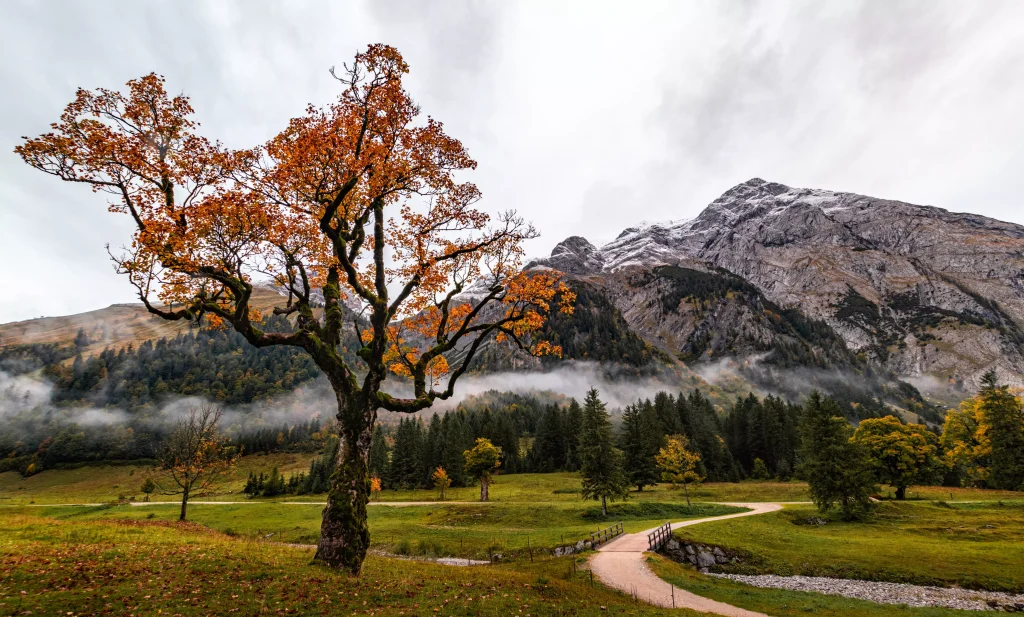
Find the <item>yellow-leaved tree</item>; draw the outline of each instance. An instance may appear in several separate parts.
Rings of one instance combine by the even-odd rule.
[[[472,449],[464,451],[465,470],[472,478],[479,479],[481,486],[481,501],[487,501],[489,497],[489,487],[493,473],[499,468],[502,449],[494,444],[487,438],[478,438]]]
[[[434,487],[438,490],[439,499],[443,501],[446,497],[446,491],[451,486],[452,480],[444,468],[440,466],[436,468],[431,477],[433,482]]]
[[[660,449],[655,458],[661,473],[662,480],[672,483],[674,488],[678,483],[683,486],[688,506],[691,505],[689,491],[689,485],[698,486],[705,478],[698,472],[698,464],[701,459],[700,455],[689,450],[689,439],[684,435],[671,435],[666,438],[666,445]]]
[[[161,76],[151,74],[128,82],[126,91],[80,89],[49,133],[25,141],[15,149],[28,165],[66,181],[82,184],[110,197],[110,211],[131,217],[135,232],[124,252],[111,255],[150,312],[168,320],[206,321],[233,329],[256,347],[283,345],[306,350],[324,374],[336,394],[341,450],[323,516],[316,560],[358,574],[370,543],[365,510],[371,487],[367,459],[378,410],[413,413],[454,395],[456,384],[486,340],[506,340],[533,354],[560,353],[559,348],[533,336],[552,311],[571,312],[574,297],[553,272],[522,272],[523,242],[537,235],[535,229],[512,211],[492,217],[476,207],[481,194],[473,183],[460,180],[477,165],[461,143],[432,118],[424,118],[402,83],[409,67],[395,48],[379,44],[370,46],[334,75],[342,91],[336,101],[324,107],[310,106],[265,144],[235,151],[199,135],[188,97],[168,96]],[[272,312],[290,317],[292,331],[266,332],[250,301],[257,276],[271,280],[288,294]],[[390,371],[409,379],[409,396],[397,396],[381,388]],[[344,329],[356,334],[358,361],[346,361],[340,348]]]
[[[879,418],[862,419],[851,440],[865,447],[878,481],[890,485],[896,489],[896,499],[901,500],[905,499],[907,488],[912,485],[927,483],[938,478],[942,469],[942,458],[938,455],[939,437],[920,424],[906,424],[892,415]]]

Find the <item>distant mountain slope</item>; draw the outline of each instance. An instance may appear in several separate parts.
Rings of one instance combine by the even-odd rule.
[[[622,272],[650,270],[656,266],[698,264],[728,271],[753,285],[772,303],[829,325],[855,354],[903,377],[931,376],[945,382],[975,384],[983,372],[994,367],[1005,381],[1024,385],[1024,227],[987,218],[848,193],[792,188],[756,178],[730,189],[694,219],[683,222],[644,225],[624,230],[617,239],[599,249],[578,236],[560,243],[549,258],[535,261],[532,266],[549,266],[584,278],[608,280],[610,288],[622,287]],[[635,304],[630,285],[627,291],[617,294],[617,303],[628,319]],[[674,326],[645,320],[644,331],[672,331]]]
[[[142,304],[115,304],[105,308],[68,316],[41,318],[4,324],[0,324],[0,348],[22,345],[53,344],[64,346],[73,344],[79,330],[84,330],[89,342],[79,350],[86,357],[95,355],[107,348],[118,349],[131,344],[137,347],[143,342],[166,338],[171,339],[181,334],[187,333],[194,327],[184,321],[167,321],[149,313]],[[252,301],[254,307],[269,315],[274,303],[281,304],[281,295],[272,289],[258,286],[253,290]]]

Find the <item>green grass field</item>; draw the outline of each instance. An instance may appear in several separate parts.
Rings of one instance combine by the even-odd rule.
[[[16,472],[7,472],[0,474],[0,505],[72,503],[102,503],[116,501],[121,496],[141,500],[145,497],[140,488],[147,475],[156,475],[157,471],[152,466],[134,465],[91,465],[67,469],[52,469],[24,478]],[[241,492],[250,471],[258,472],[269,472],[275,466],[282,473],[288,474],[308,471],[312,454],[272,454],[243,457],[225,481],[219,485],[215,495],[219,498],[245,499]],[[151,498],[155,501],[174,501],[177,497],[154,494]]]
[[[579,501],[572,503],[535,504],[455,504],[434,506],[370,507],[369,514],[372,548],[389,553],[488,559],[497,552],[508,558],[526,558],[532,551],[544,551],[560,545],[589,538],[589,534],[614,522],[623,522],[626,533],[647,529],[668,521],[732,513],[740,509],[713,504],[696,504],[689,508],[682,504],[661,504],[650,502],[631,502],[612,504],[608,518],[601,517],[599,508],[592,503]],[[252,504],[191,506],[189,520],[229,535],[297,544],[315,544],[319,536],[321,505],[258,502]],[[68,521],[116,520],[173,521],[178,518],[178,507],[170,503],[139,507],[130,506],[7,508],[11,512],[46,516]]]
[[[145,521],[75,521],[17,514],[0,511],[0,614],[123,615],[236,615],[338,614],[495,616],[520,615],[587,617],[608,614],[642,616],[665,615],[669,612],[634,603],[626,596],[591,585],[585,572],[573,574],[570,559],[546,560],[512,569],[491,567],[456,568],[376,557],[367,558],[361,578],[354,578],[311,564],[312,550],[230,537],[196,525]],[[673,615],[696,615],[674,610]]]
[[[602,517],[597,503],[580,499],[577,474],[498,475],[488,504],[478,503],[478,486],[450,490],[444,502],[428,490],[382,492],[369,510],[372,548],[376,553],[482,559],[501,553],[501,565],[466,569],[371,556],[364,576],[356,581],[309,564],[312,550],[300,546],[317,542],[323,494],[248,500],[240,491],[249,472],[268,472],[275,466],[285,474],[307,470],[310,455],[246,456],[216,494],[202,499],[241,502],[223,505],[191,504],[188,525],[178,525],[176,497],[154,495],[154,503],[137,506],[117,502],[120,497],[142,498],[139,489],[151,466],[104,466],[51,470],[26,478],[10,473],[0,475],[0,614],[38,613],[73,607],[73,613],[150,614],[172,607],[180,614],[237,614],[377,611],[383,614],[522,615],[667,614],[591,585],[585,572],[574,574],[571,558],[549,558],[548,549],[589,537],[589,533],[619,520],[630,533],[666,522],[739,511],[713,502],[808,501],[807,486],[799,482],[755,482],[706,484],[691,492],[693,507],[687,507],[683,493],[664,485],[632,493],[627,501],[610,504],[609,517]],[[690,539],[739,550],[751,556],[735,570],[749,573],[808,574],[1024,592],[1024,494],[938,487],[914,487],[907,502],[883,501],[870,521],[859,523],[797,524],[818,513],[811,505],[791,504],[780,512],[685,528],[677,532]],[[700,594],[772,615],[804,614],[945,617],[955,611],[886,606],[818,594],[759,589],[702,575],[694,569],[652,556],[651,566],[666,580]],[[388,506],[389,502],[427,502],[416,506]],[[100,506],[58,506],[70,503],[96,503]]]
[[[738,573],[798,574],[963,587],[1018,592],[1024,591],[1024,501],[1008,502],[915,502],[879,504],[873,517],[866,522],[848,523],[831,519],[826,525],[799,524],[818,514],[812,506],[791,506],[775,513],[684,528],[676,532],[681,538],[738,549],[752,555],[747,564],[728,567]]]

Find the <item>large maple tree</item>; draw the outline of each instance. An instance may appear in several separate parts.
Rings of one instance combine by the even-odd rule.
[[[486,340],[507,341],[535,355],[560,352],[535,334],[553,311],[571,312],[574,297],[553,272],[522,272],[523,241],[536,236],[536,230],[513,211],[493,217],[476,207],[481,191],[460,178],[477,165],[460,142],[446,134],[440,121],[420,118],[420,110],[402,85],[408,66],[395,48],[372,44],[341,71],[331,71],[343,92],[327,107],[310,106],[267,144],[244,150],[230,150],[199,135],[188,97],[168,97],[162,77],[152,74],[128,82],[127,91],[79,90],[49,133],[25,141],[15,149],[28,165],[66,181],[82,183],[111,196],[110,211],[131,216],[136,227],[129,247],[111,256],[150,312],[167,320],[190,320],[235,329],[253,346],[289,345],[309,352],[336,393],[341,442],[316,556],[321,563],[358,573],[370,543],[365,510],[370,492],[367,457],[378,410],[414,413],[450,396]],[[288,315],[295,328],[287,333],[261,330],[262,316],[250,304],[254,281],[269,279],[287,292],[274,313]],[[359,338],[358,366],[345,362],[339,349],[346,328]],[[402,397],[381,388],[390,372],[402,376],[407,394]]]

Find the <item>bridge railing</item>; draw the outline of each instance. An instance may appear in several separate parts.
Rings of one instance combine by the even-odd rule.
[[[623,524],[620,522],[609,527],[590,533],[591,543],[595,548],[600,545],[623,533]]]
[[[667,523],[655,529],[648,534],[649,550],[656,551],[663,547],[672,536],[671,523]]]

